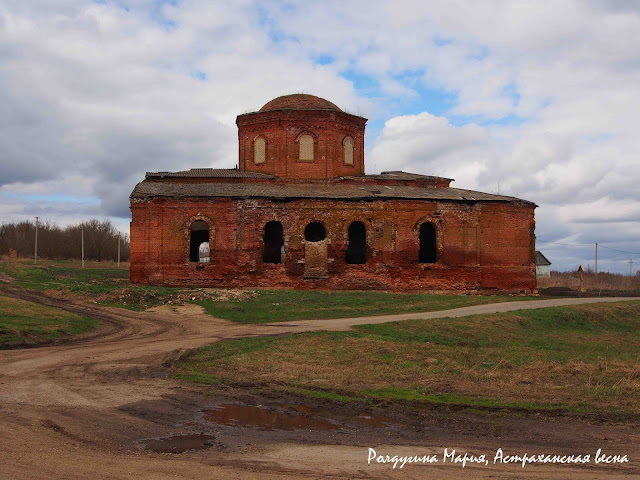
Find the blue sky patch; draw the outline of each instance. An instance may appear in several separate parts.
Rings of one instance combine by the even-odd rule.
[[[332,63],[336,60],[333,56],[326,54],[317,54],[319,55],[312,56],[312,60],[315,64],[322,65],[327,65]]]
[[[199,70],[193,70],[190,74],[191,77],[202,81],[206,81],[208,77],[207,77],[206,73],[203,72]]]
[[[273,44],[276,45],[280,44],[286,41],[291,41],[299,43],[299,39],[292,35],[287,34],[276,26],[276,23],[270,15],[267,9],[262,7],[257,7],[257,16],[258,22]]]
[[[21,201],[29,203],[38,203],[42,202],[62,204],[63,203],[72,203],[80,205],[100,205],[100,200],[96,197],[78,197],[67,194],[21,194],[6,192],[3,196],[9,199]]]
[[[504,126],[519,126],[527,122],[528,118],[518,116],[514,114],[512,114],[499,118],[488,118],[484,116],[477,116],[455,115],[450,116],[449,119],[450,123],[455,126],[461,126],[472,123],[481,126],[489,126],[493,125]]]
[[[515,82],[511,82],[502,89],[502,95],[509,97],[512,101],[514,107],[517,107],[520,101],[521,96],[520,95]]]
[[[440,47],[449,45],[453,43],[453,40],[444,38],[442,37],[435,36],[433,39],[434,46],[435,45],[439,47]]]
[[[177,0],[157,0],[153,8],[151,13],[151,17],[153,21],[162,26],[168,28],[174,28],[178,26],[175,21],[167,19],[164,15],[163,8],[166,5],[175,6],[178,4]]]

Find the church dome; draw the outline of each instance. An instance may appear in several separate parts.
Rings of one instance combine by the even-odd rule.
[[[341,109],[331,102],[322,98],[313,95],[305,94],[292,94],[290,95],[280,96],[266,103],[259,111],[262,112],[278,110],[324,110],[341,111]]]

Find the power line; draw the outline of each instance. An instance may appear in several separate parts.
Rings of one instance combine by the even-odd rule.
[[[540,243],[557,245],[566,246],[585,247],[594,245],[593,243],[587,244],[572,244],[556,242],[546,241],[537,241],[536,239],[536,243]],[[605,248],[613,251],[635,255],[640,255],[640,252],[636,252],[628,251],[617,249],[610,247],[608,247],[598,242],[599,247]]]
[[[592,243],[588,244],[571,244],[555,242],[545,241],[537,241],[536,239],[536,243],[541,243],[558,245],[567,246],[593,246],[593,244]]]
[[[616,249],[599,244],[599,246],[607,249],[622,253],[626,253],[636,255],[640,255],[640,252],[635,252],[627,251]]]

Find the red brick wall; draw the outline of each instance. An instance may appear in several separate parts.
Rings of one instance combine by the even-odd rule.
[[[155,199],[147,202],[132,203],[131,242],[131,281],[138,283],[152,283],[238,287],[274,287],[304,289],[356,289],[458,291],[494,290],[509,291],[536,291],[533,232],[534,226],[534,206],[526,203],[468,203],[394,200],[365,202],[361,201],[294,200],[287,202],[275,202],[268,199],[195,199],[191,200]],[[328,277],[324,279],[304,279],[304,229],[310,221],[323,222],[327,232]],[[264,225],[271,220],[280,221],[284,228],[286,260],[284,264],[266,264],[262,262]],[[206,264],[188,262],[190,223],[200,218],[210,223],[211,262]],[[345,262],[348,225],[354,221],[363,221],[367,232],[367,264],[352,265]],[[437,229],[437,262],[433,264],[418,264],[419,228],[423,221],[431,221]]]
[[[273,174],[283,179],[323,179],[364,173],[364,135],[366,119],[342,112],[315,110],[292,110],[259,112],[237,116],[239,142],[239,170]],[[298,137],[304,133],[310,133],[315,137],[314,152],[314,162],[299,162]],[[266,139],[266,163],[256,165],[254,161],[254,141],[259,135]],[[343,139],[350,135],[354,140],[355,149],[353,165],[344,165]]]

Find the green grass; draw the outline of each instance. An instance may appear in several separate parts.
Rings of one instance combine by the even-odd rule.
[[[257,296],[251,298],[221,302],[205,300],[197,302],[212,316],[240,323],[266,323],[313,319],[341,318],[378,315],[433,311],[500,302],[530,300],[540,297],[443,295],[417,293],[408,294],[367,291],[355,292],[351,291],[259,291]]]
[[[87,268],[82,270],[80,261],[42,261],[36,265],[23,262],[5,262],[0,268],[3,272],[13,277],[22,288],[39,291],[54,290],[62,290],[94,299],[100,304],[121,307],[136,310],[142,310],[149,307],[162,304],[167,297],[178,292],[179,288],[134,285],[129,282],[129,270],[125,268],[110,268],[104,266],[113,264],[100,264],[96,262],[87,262]]]
[[[506,296],[483,296],[388,293],[373,291],[340,291],[248,290],[227,300],[222,300],[214,294],[209,296],[200,288],[181,288],[130,284],[128,268],[115,268],[113,263],[88,262],[85,269],[80,268],[80,261],[40,261],[37,265],[24,261],[5,261],[0,266],[0,270],[16,279],[17,283],[24,288],[40,291],[53,290],[66,291],[95,301],[100,304],[140,310],[166,303],[178,296],[189,299],[191,291],[199,298],[210,296],[214,299],[195,300],[212,316],[242,323],[265,323],[311,319],[339,318],[442,310],[473,305],[534,299],[540,297]]]
[[[85,332],[93,328],[99,323],[95,320],[67,312],[62,310],[12,298],[0,296],[0,347],[10,347],[30,345],[44,343]]]
[[[384,401],[439,404],[486,408],[511,408],[541,410],[640,412],[640,301],[530,310],[450,319],[420,320],[360,326],[349,332],[314,332],[284,337],[267,337],[221,341],[193,352],[176,363],[176,372],[184,378],[197,383],[254,385],[259,388],[293,392],[315,398],[332,398],[341,401]]]

